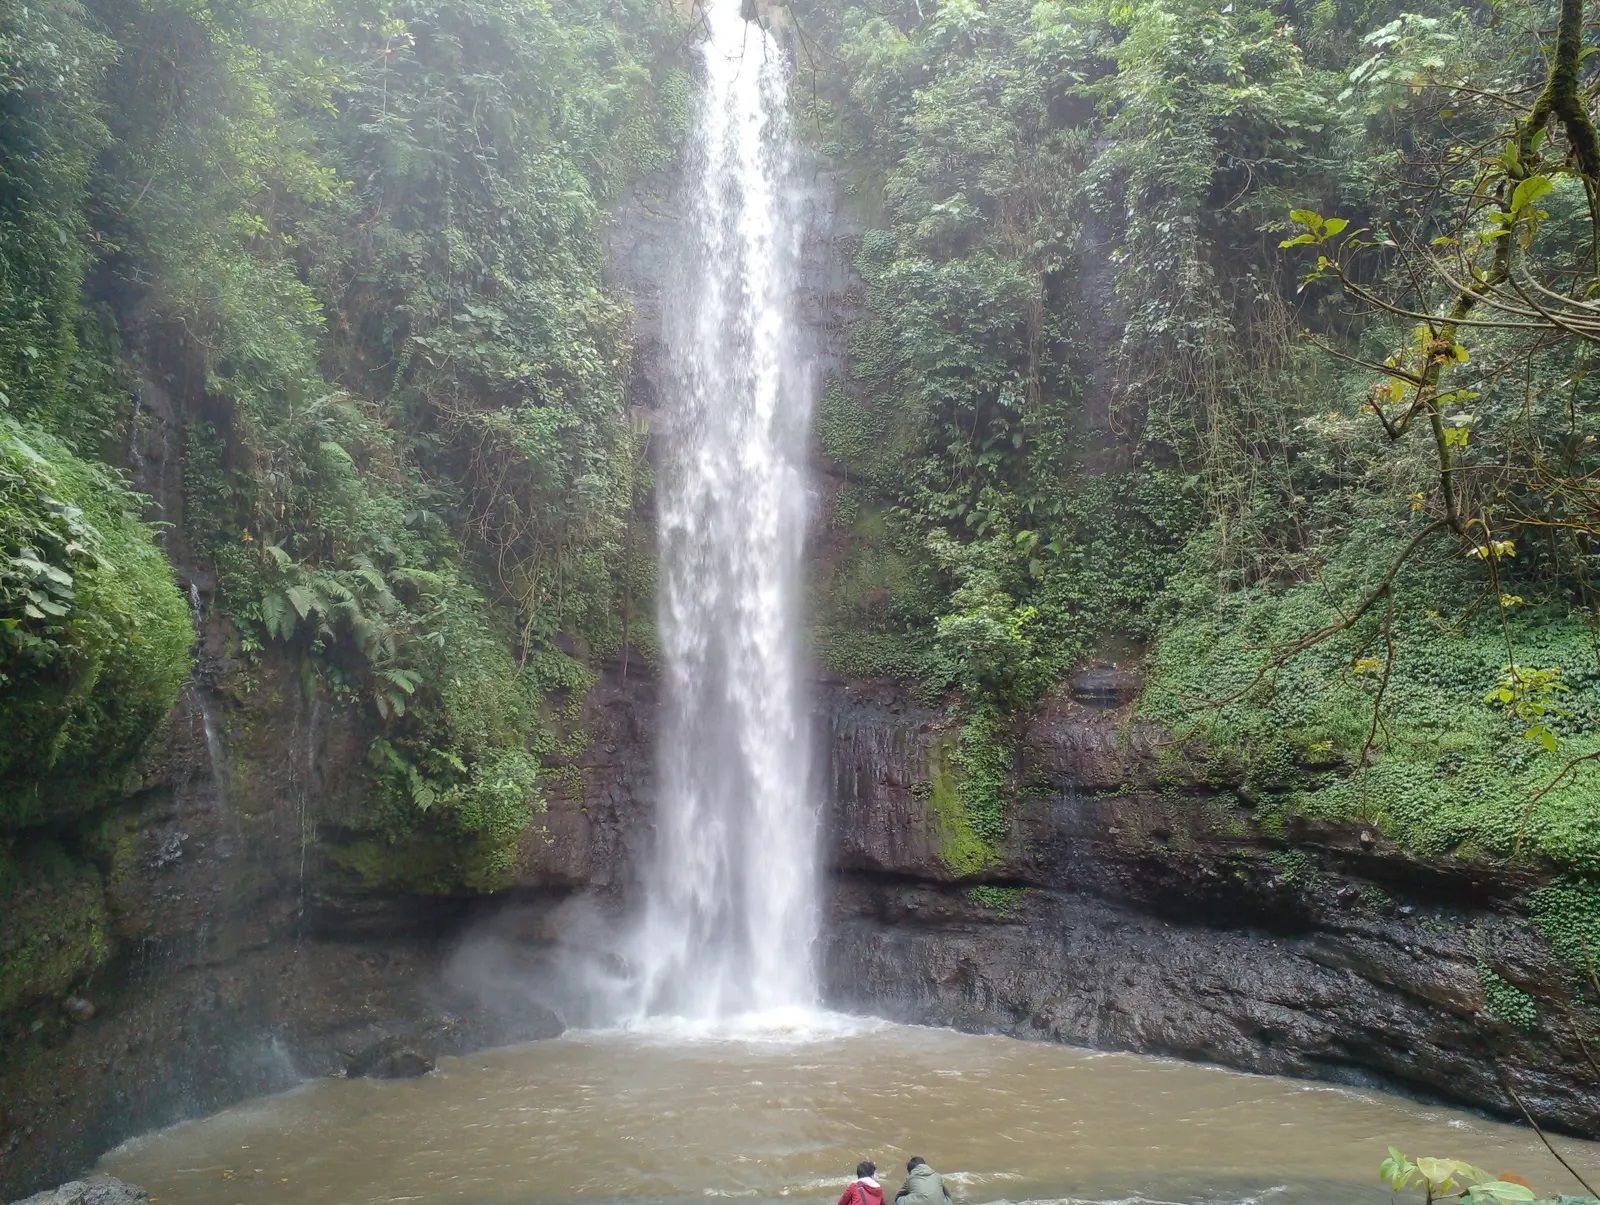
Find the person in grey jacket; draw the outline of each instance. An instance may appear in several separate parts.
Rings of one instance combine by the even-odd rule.
[[[952,1197],[942,1178],[921,1156],[914,1156],[907,1162],[907,1179],[895,1198],[896,1205],[942,1205]]]

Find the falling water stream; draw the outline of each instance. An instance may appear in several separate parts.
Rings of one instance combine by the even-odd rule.
[[[817,818],[809,776],[810,742],[798,649],[799,572],[809,503],[805,461],[811,390],[792,309],[800,231],[792,179],[794,157],[787,112],[785,54],[770,32],[742,18],[740,0],[712,0],[704,6],[706,35],[700,48],[704,86],[690,166],[682,276],[666,325],[670,373],[667,443],[659,487],[661,569],[660,616],[666,703],[660,749],[661,790],[654,854],[645,872],[643,911],[624,957],[636,973],[632,1014],[709,1020],[815,1006],[817,995],[812,957],[817,924]]]

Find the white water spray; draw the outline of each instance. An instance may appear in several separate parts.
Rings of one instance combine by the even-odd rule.
[[[665,711],[660,752],[661,789],[654,854],[645,871],[644,910],[628,960],[637,974],[635,1014],[712,1021],[746,1014],[813,1009],[817,1000],[813,948],[818,926],[818,816],[810,779],[811,744],[799,649],[799,574],[809,503],[805,458],[812,386],[799,349],[793,305],[801,226],[792,179],[794,156],[786,109],[787,69],[784,53],[768,31],[741,18],[741,0],[708,0],[702,52],[704,87],[689,175],[689,242],[678,294],[666,306],[670,370],[669,422],[659,488],[661,565],[660,628],[665,664]]]

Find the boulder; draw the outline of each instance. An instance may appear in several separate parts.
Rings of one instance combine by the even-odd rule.
[[[417,1049],[404,1037],[385,1037],[357,1053],[347,1055],[346,1077],[351,1078],[375,1078],[386,1079],[415,1078],[431,1072],[436,1067],[433,1058]]]
[[[85,1181],[72,1181],[53,1189],[31,1196],[13,1205],[148,1205],[150,1198],[146,1191],[110,1177],[95,1177]]]

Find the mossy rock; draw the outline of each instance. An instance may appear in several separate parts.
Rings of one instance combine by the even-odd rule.
[[[329,858],[351,876],[362,889],[439,896],[489,894],[511,886],[516,872],[516,847],[494,839],[464,837],[458,834],[414,831],[393,840],[364,836],[330,848]]]
[[[1501,1022],[1523,1031],[1529,1031],[1536,1027],[1538,1016],[1536,1003],[1530,995],[1505,979],[1480,960],[1476,968],[1484,996],[1484,1011]]]
[[[1600,881],[1583,876],[1567,875],[1534,893],[1529,902],[1534,921],[1559,956],[1587,977],[1600,968]]]
[[[1001,917],[1008,917],[1017,910],[1021,903],[1026,889],[1021,887],[985,884],[969,888],[968,895],[974,902]]]
[[[959,762],[959,739],[951,735],[937,742],[929,751],[927,803],[934,824],[940,860],[954,876],[967,877],[978,874],[999,862],[999,849],[978,828],[963,796],[963,779]]]
[[[54,841],[44,841],[0,853],[0,913],[6,920],[0,927],[0,1017],[39,1000],[64,995],[73,984],[105,961],[109,951],[103,889],[99,874],[93,866],[74,859]]]

